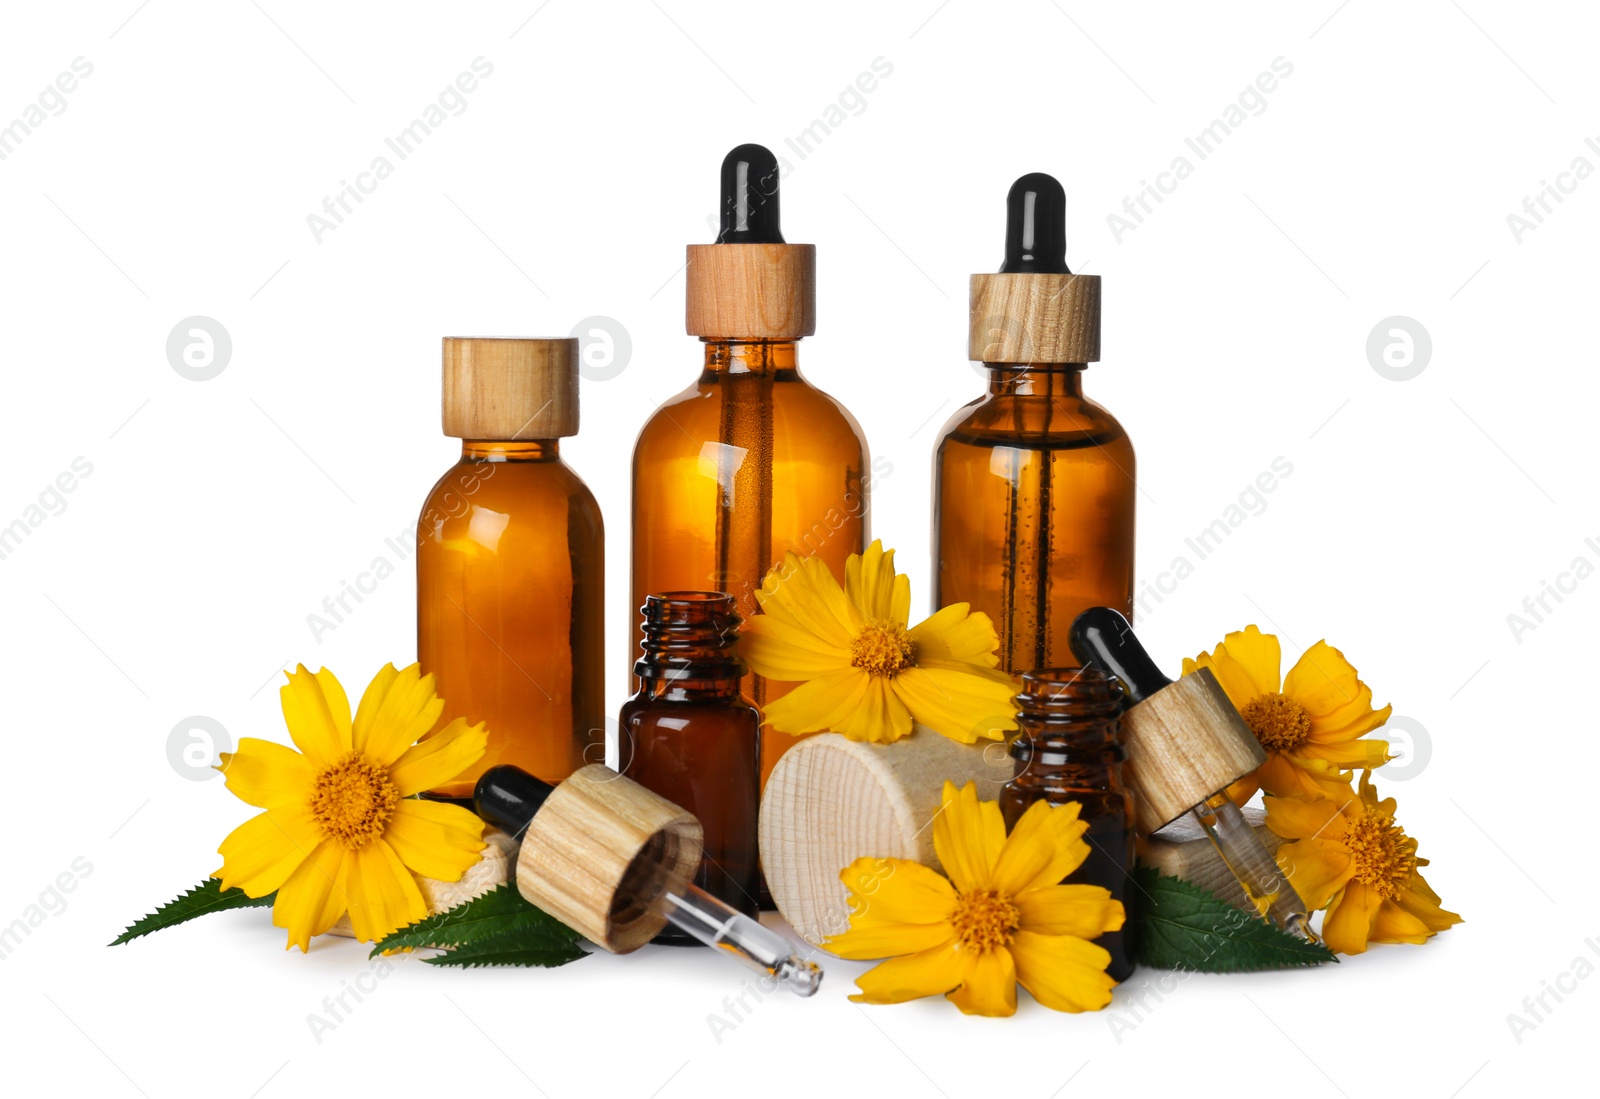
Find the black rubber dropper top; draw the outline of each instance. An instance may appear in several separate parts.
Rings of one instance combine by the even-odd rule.
[[[513,765],[497,765],[484,773],[476,783],[474,794],[474,809],[481,819],[518,838],[556,787]]]
[[[1120,613],[1108,607],[1096,607],[1083,611],[1074,621],[1070,630],[1070,642],[1073,652],[1084,665],[1115,676],[1123,682],[1130,705],[1141,702],[1172,682],[1155,664],[1133,632],[1130,624]]]
[[[1053,177],[1044,173],[1029,173],[1016,180],[1008,194],[1006,254],[999,273],[1071,273],[1066,262],[1066,197],[1062,185]]]
[[[779,211],[779,168],[777,160],[766,147],[756,144],[743,144],[730,151],[724,159],[721,170],[720,230],[715,243],[744,243],[785,244],[781,231]]]

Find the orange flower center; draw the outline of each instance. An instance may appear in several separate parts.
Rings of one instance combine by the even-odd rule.
[[[1280,693],[1270,693],[1257,696],[1241,709],[1240,713],[1264,749],[1291,752],[1300,747],[1308,738],[1311,731],[1311,717],[1300,703]]]
[[[1349,824],[1344,842],[1353,855],[1355,863],[1355,879],[1375,889],[1384,900],[1392,900],[1399,896],[1417,870],[1416,843],[1386,814],[1368,805],[1362,818]]]
[[[960,894],[951,921],[957,937],[963,948],[981,953],[997,947],[1009,945],[1020,926],[1021,912],[1006,893],[993,890],[981,890]]]
[[[388,771],[360,752],[350,752],[323,769],[315,781],[309,804],[310,811],[325,839],[339,842],[351,850],[360,848],[381,835],[401,799],[400,792],[391,780]]]
[[[892,678],[902,669],[914,663],[914,646],[904,627],[891,622],[875,621],[866,626],[853,642],[851,648],[851,664],[874,676]]]

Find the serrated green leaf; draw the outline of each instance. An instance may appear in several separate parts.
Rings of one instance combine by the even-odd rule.
[[[1136,887],[1129,895],[1131,944],[1135,962],[1144,967],[1220,973],[1253,971],[1315,965],[1338,960],[1325,946],[1300,939],[1190,883],[1142,866],[1134,868],[1132,880]]]
[[[276,892],[257,898],[251,898],[241,889],[231,888],[223,892],[219,878],[210,878],[130,925],[109,946],[122,945],[134,939],[211,913],[240,908],[265,907],[274,904]]]
[[[589,954],[574,942],[558,943],[549,945],[514,932],[506,935],[493,936],[424,960],[430,965],[467,967],[513,966],[524,967],[556,967],[581,959]]]
[[[445,949],[464,948],[492,939],[514,942],[519,949],[559,953],[577,950],[582,937],[523,898],[514,883],[508,882],[452,909],[428,917],[393,933],[375,946],[370,957],[393,949],[430,947]]]

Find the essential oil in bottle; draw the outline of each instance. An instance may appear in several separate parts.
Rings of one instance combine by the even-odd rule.
[[[581,479],[560,457],[559,440],[578,431],[577,339],[446,339],[444,343],[443,429],[463,441],[460,461],[439,480],[424,504],[417,531],[418,651],[422,672],[433,674],[445,707],[435,729],[458,717],[488,723],[488,747],[482,760],[434,795],[469,798],[479,775],[497,764],[514,764],[551,783],[559,783],[585,762],[600,762],[604,743],[603,532],[599,507]]]
[[[641,684],[619,716],[619,758],[622,774],[695,815],[703,827],[704,856],[694,883],[741,913],[758,916],[759,711],[740,694],[746,667],[736,650],[740,621],[733,596],[721,592],[678,591],[649,595],[643,604],[643,654],[633,668]],[[671,927],[656,941],[687,944],[696,940]]]
[[[945,428],[935,454],[934,606],[964,601],[990,617],[999,635],[1000,668],[1012,674],[1074,663],[1068,636],[1073,619],[1089,606],[1110,606],[1132,616],[1136,467],[1133,448],[1120,423],[1082,392],[1085,364],[1099,360],[1100,278],[1070,273],[1065,258],[1065,193],[1055,178],[1037,172],[1018,179],[1009,193],[1006,256],[999,273],[972,275],[969,357],[984,363],[988,392],[956,412]]]
[[[798,343],[815,331],[815,246],[785,243],[779,220],[779,162],[760,145],[741,145],[730,152],[721,167],[721,228],[715,244],[688,246],[686,330],[703,341],[703,362],[696,382],[661,406],[638,436],[633,458],[631,607],[641,606],[650,593],[675,590],[717,590],[734,595],[741,616],[757,612],[755,594],[768,570],[789,552],[822,558],[842,584],[846,559],[868,544],[868,452],[859,426],[841,404],[809,384],[798,371]],[[763,741],[762,780],[794,739],[769,729]],[[779,697],[787,688],[750,674],[744,690],[759,705]],[[628,625],[636,644],[643,638],[637,620]]]
[[[1010,744],[1016,772],[1000,793],[1001,812],[1010,830],[1033,803],[1042,800],[1054,805],[1077,802],[1088,829],[1083,838],[1090,852],[1081,866],[1065,879],[1066,883],[1102,886],[1126,906],[1129,877],[1134,858],[1135,820],[1133,794],[1122,782],[1121,769],[1125,754],[1119,735],[1119,715],[1123,700],[1119,683],[1093,668],[1064,667],[1023,674],[1021,691],[1017,696],[1019,733]],[[1093,940],[1111,954],[1108,975],[1123,982],[1134,972],[1123,930],[1106,933]]]

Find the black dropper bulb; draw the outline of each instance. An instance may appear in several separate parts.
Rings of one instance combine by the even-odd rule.
[[[785,244],[781,231],[779,212],[779,168],[777,160],[767,148],[758,144],[741,144],[728,153],[721,167],[721,200],[720,229],[715,243],[740,243]]]
[[[474,793],[474,809],[481,818],[515,837],[520,836],[555,788],[519,767],[507,764],[492,767],[477,780]]]
[[[1053,177],[1044,173],[1030,173],[1020,177],[1013,185],[1007,198],[1007,233],[1005,258],[999,273],[1071,273],[1066,262],[1066,197],[1062,185]]]
[[[1082,663],[1122,680],[1129,704],[1141,702],[1172,682],[1155,664],[1133,632],[1130,623],[1118,612],[1108,607],[1093,607],[1079,614],[1070,628],[1071,649]]]

